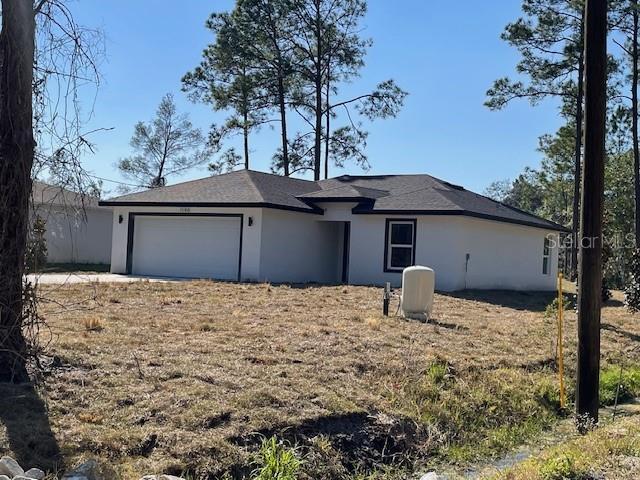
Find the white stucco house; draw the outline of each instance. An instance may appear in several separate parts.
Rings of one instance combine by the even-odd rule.
[[[34,181],[32,191],[32,215],[39,215],[45,222],[45,237],[47,245],[47,263],[109,264],[111,257],[112,217],[113,213],[110,208],[98,206],[98,198],[86,195],[82,195],[59,186],[50,185],[39,181]]]
[[[389,282],[399,286],[403,268],[415,264],[429,266],[436,271],[436,288],[445,292],[464,288],[550,290],[555,288],[558,252],[556,240],[563,227],[427,175],[344,176],[315,182],[247,170],[243,170],[100,201],[100,205],[114,209],[111,272],[142,275],[220,279],[246,281],[342,283],[369,285]]]

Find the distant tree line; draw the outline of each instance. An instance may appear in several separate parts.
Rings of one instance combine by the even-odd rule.
[[[486,106],[498,111],[517,99],[527,99],[533,107],[546,99],[555,99],[564,124],[554,133],[543,135],[539,140],[539,150],[543,158],[538,169],[526,168],[516,179],[495,181],[486,191],[488,195],[509,205],[543,216],[571,229],[572,233],[566,244],[575,247],[579,224],[579,207],[583,140],[582,136],[584,91],[583,86],[583,0],[523,0],[521,17],[506,26],[502,38],[517,49],[521,56],[514,78],[504,77],[496,80],[487,93]],[[637,0],[614,0],[609,2],[609,26],[611,45],[609,57],[607,157],[605,183],[605,281],[620,288],[630,282],[632,253],[640,244],[640,155],[638,135],[638,56],[639,13]],[[562,265],[570,276],[575,276],[577,265],[577,248],[568,248]]]

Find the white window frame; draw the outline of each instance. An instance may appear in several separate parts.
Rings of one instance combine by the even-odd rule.
[[[387,227],[386,236],[387,241],[386,250],[386,271],[397,272],[402,272],[406,267],[391,266],[393,248],[399,248],[410,249],[411,253],[410,254],[411,261],[409,267],[414,263],[416,242],[416,234],[417,222],[413,219],[398,219],[400,220],[389,219],[386,223],[386,229]],[[393,225],[411,225],[411,244],[392,244],[392,233]]]
[[[551,275],[551,255],[552,251],[551,246],[551,239],[547,236],[544,237],[543,248],[542,275]]]

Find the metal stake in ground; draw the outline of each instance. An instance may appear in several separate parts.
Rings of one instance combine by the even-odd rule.
[[[580,226],[580,247],[578,282],[578,362],[576,404],[578,419],[585,421],[582,425],[598,421],[599,393],[600,333],[601,291],[602,275],[602,229],[605,150],[606,78],[607,4],[606,0],[587,0],[585,7],[585,112],[584,139],[584,161]]]
[[[559,377],[560,399],[560,408],[565,409],[565,399],[564,372],[563,336],[563,320],[564,308],[563,283],[563,275],[560,271],[558,274],[558,304],[557,308],[558,318],[557,344],[558,346],[558,369]]]

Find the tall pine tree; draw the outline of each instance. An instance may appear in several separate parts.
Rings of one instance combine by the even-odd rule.
[[[549,97],[559,98],[561,102],[561,112],[574,127],[574,185],[572,221],[572,230],[575,240],[578,231],[581,166],[582,127],[583,117],[583,16],[584,2],[580,0],[523,0],[522,6],[523,16],[507,26],[501,37],[520,52],[521,59],[516,68],[517,74],[526,80],[512,80],[507,77],[498,79],[488,91],[486,105],[495,110],[504,108],[508,103],[516,99],[528,99],[533,106]],[[571,268],[574,275],[577,267],[577,249],[573,243]]]

